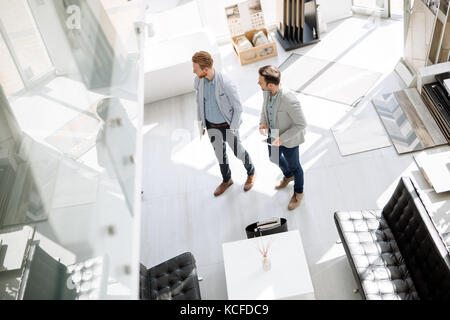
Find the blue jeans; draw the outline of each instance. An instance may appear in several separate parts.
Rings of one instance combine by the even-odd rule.
[[[286,178],[290,178],[294,175],[294,191],[297,193],[303,193],[304,179],[304,174],[299,158],[299,146],[293,148],[289,148],[282,146],[277,147],[272,145],[268,146],[269,153],[269,157],[272,162],[278,165]]]

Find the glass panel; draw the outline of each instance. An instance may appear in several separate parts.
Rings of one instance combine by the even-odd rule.
[[[50,60],[47,54],[43,43],[35,24],[27,4],[26,0],[18,0],[14,1],[0,0],[0,20],[10,41],[21,68],[26,81],[31,81],[49,72],[52,68]]]
[[[6,94],[9,95],[23,88],[23,83],[21,79],[15,64],[11,57],[7,47],[2,37],[0,35],[0,84],[3,88]]]
[[[26,89],[8,100],[0,94],[0,109],[12,110],[9,117],[0,115],[0,134],[5,118],[14,120],[15,129],[5,135],[5,149],[21,159],[29,175],[17,189],[32,196],[23,208],[26,217],[31,216],[44,220],[36,225],[36,233],[46,239],[49,245],[41,248],[52,257],[60,257],[62,253],[76,258],[71,265],[58,266],[73,273],[72,282],[57,284],[77,289],[76,299],[138,298],[140,209],[140,174],[138,170],[143,109],[140,91],[143,87],[143,57],[140,53],[143,45],[143,32],[137,33],[134,21],[143,21],[143,1],[133,0],[133,17],[123,17],[113,23],[103,4],[102,0],[54,0],[50,1],[30,1],[31,9],[47,45],[48,52],[60,72],[57,77],[45,78],[31,89]],[[21,293],[27,292],[27,276],[20,278]],[[1,2],[9,12],[16,7],[15,1]],[[31,269],[22,273],[34,279],[38,274]],[[37,62],[46,63],[47,58],[41,55],[36,57]],[[0,201],[13,198],[9,193],[3,197],[0,189]],[[39,288],[33,287],[33,296],[39,296]],[[122,0],[114,5],[130,6]],[[39,258],[30,253],[25,259]],[[26,265],[33,270],[32,262]],[[21,219],[26,224],[32,220]],[[65,292],[58,287],[54,291]],[[12,177],[14,184],[18,178]],[[63,298],[56,293],[55,298]],[[32,212],[44,213],[37,215]]]
[[[123,0],[100,0],[107,13],[113,25],[121,40],[126,46],[127,48],[131,48],[135,50],[137,45],[134,32],[129,26],[134,24],[133,23],[138,20],[138,19],[141,14],[140,9],[138,3],[133,1]]]

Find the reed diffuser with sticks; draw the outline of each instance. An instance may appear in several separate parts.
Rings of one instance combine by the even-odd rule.
[[[260,232],[260,236],[259,247],[258,248],[263,258],[262,262],[263,270],[265,271],[269,271],[271,268],[271,262],[268,256],[268,251],[270,246],[270,242],[269,241],[265,247],[264,243],[261,233]]]

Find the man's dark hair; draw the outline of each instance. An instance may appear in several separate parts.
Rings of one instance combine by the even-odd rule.
[[[280,83],[281,77],[281,73],[275,66],[271,65],[267,65],[262,67],[261,67],[258,72],[263,78],[264,76],[265,81],[267,84],[272,83],[275,85],[279,85]]]

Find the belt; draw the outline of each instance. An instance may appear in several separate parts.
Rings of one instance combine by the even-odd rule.
[[[211,123],[208,121],[206,121],[208,125],[210,125],[212,127],[217,128],[224,127],[228,126],[228,123],[226,122],[218,124]]]

